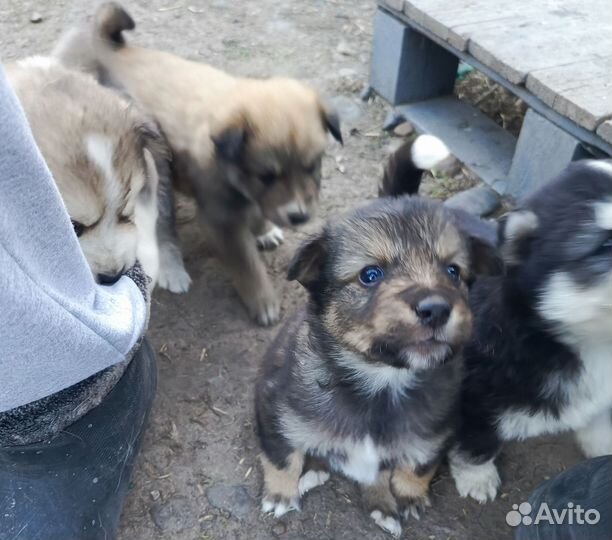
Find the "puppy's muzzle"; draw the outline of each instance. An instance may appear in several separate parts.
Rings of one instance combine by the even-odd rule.
[[[448,321],[450,317],[452,306],[444,299],[438,296],[429,296],[418,302],[414,309],[421,324],[432,329],[438,329],[444,326]]]
[[[296,199],[276,209],[276,215],[280,222],[276,224],[288,225],[295,227],[305,224],[311,219],[314,212],[314,207],[312,203],[309,203]],[[272,221],[276,221],[273,218]]]
[[[105,274],[98,274],[97,276],[97,280],[99,284],[106,285],[111,285],[117,282],[121,277],[122,273],[118,273],[116,274],[111,274],[113,275]]]
[[[310,214],[306,212],[300,212],[296,213],[292,213],[288,214],[288,219],[291,225],[296,226],[304,224],[310,220]]]

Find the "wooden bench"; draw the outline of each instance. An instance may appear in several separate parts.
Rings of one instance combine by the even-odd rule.
[[[585,157],[607,157],[612,155],[612,0],[514,0],[507,2],[496,0],[379,0],[375,22],[370,86],[375,92],[389,102],[420,131],[431,133],[442,138],[457,157],[500,194],[521,198],[538,188],[573,160]],[[463,60],[523,100],[529,107],[518,140],[473,107],[452,96],[459,60]]]

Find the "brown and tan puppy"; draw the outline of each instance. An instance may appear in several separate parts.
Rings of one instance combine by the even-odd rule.
[[[55,51],[67,62],[79,68],[95,72],[103,82],[120,88],[156,117],[172,148],[175,186],[196,196],[206,229],[250,314],[260,324],[269,325],[278,321],[280,313],[279,300],[257,248],[276,247],[283,239],[279,227],[299,225],[309,220],[317,202],[320,185],[322,156],[326,146],[328,131],[341,142],[341,135],[337,117],[325,109],[319,96],[314,90],[295,80],[284,78],[256,79],[235,77],[210,66],[186,60],[164,52],[136,47],[125,43],[121,32],[134,28],[134,21],[118,4],[108,3],[101,6],[96,15],[94,27],[87,32],[71,32]]]
[[[416,197],[403,196],[398,198],[384,197],[327,224],[298,251],[290,267],[288,277],[301,283],[309,291],[309,304],[286,323],[266,354],[256,387],[256,424],[261,445],[264,482],[262,510],[278,517],[298,507],[303,494],[328,480],[330,472],[337,472],[361,485],[365,507],[379,527],[398,537],[401,533],[401,522],[411,516],[418,517],[418,508],[428,504],[428,486],[453,435],[462,370],[462,349],[471,336],[472,317],[468,302],[468,289],[476,274],[498,272],[501,268],[495,248],[464,232],[454,212],[441,204]],[[407,153],[412,179],[395,175],[383,183],[383,195],[410,192],[419,186],[422,164],[435,165],[447,152],[439,140],[427,137],[416,141]],[[426,151],[433,158],[425,161]]]
[[[64,68],[53,58],[39,56],[28,58],[6,66],[7,75],[23,107],[37,144],[54,178],[72,221],[81,246],[95,278],[99,283],[113,283],[138,260],[155,283],[159,262],[156,235],[158,176],[154,159],[163,156],[164,147],[156,128],[141,113],[111,90],[101,87],[91,76]]]

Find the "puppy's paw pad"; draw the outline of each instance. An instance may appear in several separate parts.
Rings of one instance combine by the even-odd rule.
[[[300,511],[299,500],[297,497],[290,499],[279,496],[266,496],[262,502],[262,512],[266,514],[273,514],[274,518],[279,518],[291,511]]]
[[[187,292],[191,285],[192,281],[187,271],[183,268],[176,268],[169,271],[165,269],[160,269],[158,280],[158,286],[171,292],[177,294],[181,294]]]
[[[328,472],[322,471],[309,470],[300,478],[299,483],[299,488],[300,496],[315,488],[322,485],[329,480],[330,476]]]
[[[271,229],[264,234],[260,236],[258,236],[256,241],[259,249],[264,250],[271,250],[275,249],[281,245],[284,240],[284,236],[283,231],[278,227],[274,225]]]
[[[496,497],[501,481],[496,467],[491,461],[482,465],[475,466],[469,465],[453,472],[457,489],[461,497],[471,497],[480,503],[483,504],[490,500],[493,501]]]
[[[399,520],[392,516],[383,514],[380,510],[375,510],[371,512],[370,516],[379,527],[388,533],[397,538],[401,536],[402,529]]]

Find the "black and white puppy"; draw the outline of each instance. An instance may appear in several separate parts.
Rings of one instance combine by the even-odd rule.
[[[337,472],[361,484],[367,510],[378,525],[395,536],[401,533],[400,519],[417,514],[417,508],[428,503],[428,486],[454,432],[456,404],[460,384],[462,347],[471,335],[472,318],[468,305],[468,287],[476,274],[500,269],[494,248],[463,233],[456,224],[453,211],[436,202],[406,196],[381,198],[330,223],[299,250],[290,266],[288,278],[299,281],[309,292],[309,304],[287,321],[266,355],[256,388],[256,416],[265,484],[262,510],[278,517],[299,506],[301,495],[329,479],[328,471]],[[414,164],[433,165],[440,158],[422,159],[433,146],[425,139],[417,139],[408,155]],[[383,183],[383,193],[393,193],[394,181]],[[420,170],[409,184],[418,189]],[[436,138],[434,147],[447,151]]]
[[[588,457],[612,454],[612,161],[580,161],[569,166],[559,177],[528,199],[522,209],[508,215],[500,225],[502,252],[508,268],[505,276],[479,279],[472,289],[471,304],[475,319],[474,338],[465,350],[466,373],[462,395],[460,426],[456,444],[450,455],[451,468],[459,493],[482,502],[495,498],[500,482],[494,460],[504,441],[517,440],[570,430],[575,431],[580,446]]]

